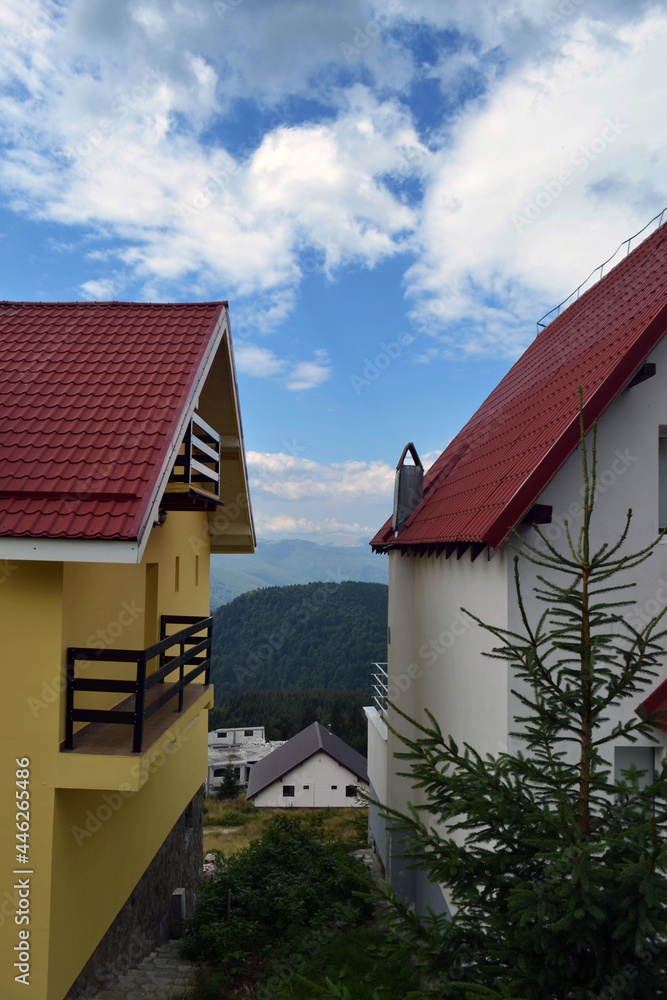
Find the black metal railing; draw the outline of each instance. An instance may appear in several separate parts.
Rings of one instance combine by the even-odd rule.
[[[220,435],[198,415],[194,414],[184,437],[183,448],[175,460],[174,467],[169,481],[173,483],[182,483],[188,486],[193,485],[203,486],[216,497],[220,497]]]
[[[172,698],[178,698],[177,712],[183,711],[184,689],[203,673],[205,685],[209,685],[212,624],[212,619],[180,615],[163,615],[160,619],[160,640],[146,649],[105,649],[82,647],[68,647],[67,655],[66,719],[64,749],[74,749],[74,724],[78,722],[133,725],[133,752],[138,753],[142,750],[144,722]],[[97,678],[76,676],[76,661],[84,661],[87,669],[95,659],[99,662],[136,663],[136,676],[130,679]],[[76,692],[127,693],[128,707],[115,706],[111,709],[76,708],[74,703]],[[178,678],[170,682],[165,691],[147,703],[147,696],[157,684],[163,684],[168,676],[177,672]],[[158,668],[147,675],[147,664],[158,658]],[[187,626],[174,633],[168,634],[169,627],[175,625]],[[173,656],[174,647],[178,647],[178,653]]]
[[[386,717],[387,713],[388,699],[388,684],[387,663],[383,662],[376,662],[372,664],[375,669],[372,675],[372,688],[373,692],[372,699],[378,711],[382,716]]]

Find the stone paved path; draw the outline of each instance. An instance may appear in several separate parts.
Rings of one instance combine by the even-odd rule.
[[[177,941],[169,941],[145,958],[138,967],[121,976],[115,985],[98,993],[92,1000],[170,1000],[181,993],[191,984],[194,972],[194,966],[180,957]]]
[[[178,943],[172,940],[161,946],[144,959],[138,967],[121,976],[115,985],[96,994],[91,1000],[170,1000],[181,995],[191,984],[194,976],[194,965],[182,959],[178,950]],[[372,878],[376,881],[382,876],[382,871],[376,855],[368,848],[351,852],[368,866]]]

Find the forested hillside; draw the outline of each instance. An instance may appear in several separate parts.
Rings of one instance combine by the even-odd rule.
[[[365,755],[366,751],[366,722],[361,706],[370,703],[372,662],[386,660],[387,585],[372,583],[342,582],[271,587],[243,594],[214,612],[212,671],[216,706],[210,714],[210,727],[264,725],[267,739],[288,739],[316,720]]]
[[[268,588],[240,595],[232,602],[217,609],[214,614],[212,673],[217,705],[245,692],[332,690],[369,694],[372,661],[386,660],[387,585],[370,583],[345,582],[341,583],[318,583]]]

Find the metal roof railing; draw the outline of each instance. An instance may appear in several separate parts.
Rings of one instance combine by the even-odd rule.
[[[551,321],[559,316],[562,310],[568,306],[572,300],[577,300],[582,292],[593,286],[603,277],[605,267],[609,264],[619,255],[623,248],[627,246],[626,257],[630,252],[632,242],[640,236],[654,223],[659,220],[655,228],[658,229],[663,223],[663,217],[667,211],[667,206],[639,231],[619,245],[616,251],[606,260],[592,271],[586,279],[565,299],[537,321],[537,334],[547,326]]]
[[[376,668],[372,674],[372,699],[379,714],[386,719],[388,707],[388,685],[387,662],[374,662],[372,667]]]

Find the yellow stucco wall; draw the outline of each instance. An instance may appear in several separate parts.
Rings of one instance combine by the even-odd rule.
[[[42,685],[58,674],[62,653],[61,624],[62,588],[62,568],[60,564],[19,563],[0,586],[0,619],[2,686],[0,714],[3,747],[0,757],[0,790],[2,823],[0,830],[0,996],[12,1000],[16,997],[46,998],[52,860],[51,842],[53,824],[54,794],[51,779],[53,756],[59,744],[59,721],[57,708],[51,702],[40,709],[34,704],[41,699]],[[30,812],[29,865],[17,864],[16,793],[16,757],[30,759]],[[20,930],[28,930],[31,956],[29,988],[13,980],[20,972],[14,965]],[[29,882],[29,924],[15,924],[18,892],[12,887],[26,878]],[[13,869],[23,869],[34,874],[13,876]]]
[[[202,512],[170,512],[165,525],[154,528],[142,564],[135,566],[69,563],[17,563],[0,584],[0,663],[4,679],[0,711],[4,748],[0,761],[0,791],[4,821],[0,826],[0,996],[5,1000],[28,996],[35,1000],[61,1000],[206,775],[206,712],[196,715],[190,727],[160,739],[148,756],[147,779],[139,791],[126,793],[56,788],[55,774],[64,732],[64,684],[66,646],[103,644],[107,648],[143,648],[146,637],[156,630],[158,614],[208,615],[209,605],[208,553],[189,544],[191,536],[201,538],[207,519]],[[15,805],[15,758],[30,757],[30,872],[30,924],[18,926],[14,921],[17,898],[14,871],[16,851]],[[30,930],[30,989],[15,981],[13,965],[19,929]],[[90,676],[100,676],[101,663],[94,662]],[[107,664],[115,677],[125,666]]]
[[[143,771],[145,783],[139,792],[56,790],[53,832],[53,852],[58,861],[52,877],[48,1000],[60,1000],[101,939],[107,928],[130,894],[185,807],[206,778],[207,713],[200,713],[191,728],[159,740]]]
[[[64,565],[63,647],[84,646],[99,649],[100,656],[88,661],[91,666],[77,669],[77,676],[128,678],[134,676],[135,668],[130,664],[112,663],[104,661],[104,650],[143,648],[158,640],[158,619],[161,614],[209,615],[209,559],[207,550],[197,545],[196,555],[190,537],[200,538],[206,527],[206,515],[200,512],[181,512],[171,511],[164,525],[154,527],[141,565],[68,563]],[[120,700],[118,696],[95,693],[82,693],[77,696],[77,706],[83,708],[109,708]],[[64,710],[60,713],[62,740],[64,736]]]

